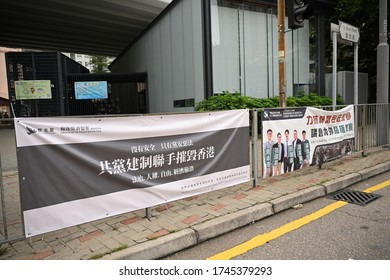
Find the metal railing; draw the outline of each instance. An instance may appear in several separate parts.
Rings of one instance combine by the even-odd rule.
[[[23,217],[20,205],[19,186],[17,180],[11,183],[7,181],[6,186],[3,182],[7,180],[11,175],[15,178],[18,171],[16,155],[16,146],[15,135],[13,125],[13,119],[0,119],[0,222],[0,244],[6,243],[22,239],[24,239]],[[389,116],[390,104],[365,104],[355,106],[355,152],[361,152],[376,147],[390,144],[389,125]],[[252,182],[255,187],[259,181],[262,177],[262,148],[261,141],[262,137],[261,133],[261,121],[258,117],[259,112],[263,110],[259,109],[250,111],[251,123],[251,139],[250,143]],[[333,110],[332,106],[320,107],[325,110]],[[147,209],[146,216],[151,216],[151,209]],[[339,109],[344,106],[340,106],[335,109]]]

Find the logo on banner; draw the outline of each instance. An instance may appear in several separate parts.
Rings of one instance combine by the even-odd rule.
[[[38,134],[52,134],[56,133],[53,131],[56,130],[52,127],[43,127],[35,128],[28,126],[25,127],[27,135]]]

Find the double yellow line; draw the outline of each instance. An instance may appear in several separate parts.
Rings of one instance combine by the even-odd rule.
[[[206,260],[228,260],[240,255],[262,245],[292,231],[297,229],[328,214],[348,204],[347,202],[339,201],[327,206],[315,212],[297,220],[295,220],[282,226],[267,233],[259,235],[239,245],[210,257]],[[377,191],[386,187],[390,186],[390,179],[377,185],[364,190],[364,192],[371,193]]]

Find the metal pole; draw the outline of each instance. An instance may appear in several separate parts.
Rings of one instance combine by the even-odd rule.
[[[149,207],[145,209],[146,218],[150,221],[152,217],[152,211],[150,207]]]
[[[256,110],[252,110],[252,160],[252,169],[253,183],[253,187],[256,187],[258,182],[258,111]]]
[[[337,36],[338,36],[337,32],[333,32],[332,34],[333,38],[333,63],[332,67],[333,73],[332,78],[333,76],[332,91],[332,99],[333,111],[337,110],[336,109],[337,87]]]
[[[387,0],[379,0],[379,43],[377,49],[377,104],[387,104],[389,101],[389,46],[387,42]],[[376,122],[377,128],[377,145],[379,146],[387,144],[389,119],[388,110],[387,106],[383,106],[380,110],[378,105],[377,112],[377,118]]]
[[[358,97],[358,43],[354,43],[354,100],[355,118],[355,125],[354,129],[355,133],[355,139],[358,139],[358,133],[359,117],[359,113],[358,106],[359,102]],[[358,149],[358,146],[355,146],[355,151],[359,150]]]
[[[6,210],[4,193],[3,182],[2,172],[1,157],[1,153],[0,155],[0,191],[1,203],[1,207],[3,215],[3,223],[5,240],[8,240],[8,234],[7,223]]]
[[[282,108],[286,107],[286,90],[285,67],[285,59],[286,61],[285,52],[285,0],[278,0],[278,30],[279,36],[278,47],[279,69],[279,104]]]

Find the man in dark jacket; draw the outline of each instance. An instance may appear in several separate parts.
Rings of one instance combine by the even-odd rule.
[[[303,154],[302,142],[298,137],[298,135],[297,130],[294,130],[293,134],[294,140],[293,139],[294,157],[294,162],[293,167],[294,165],[294,170],[299,170],[302,164],[303,160],[302,152]]]

